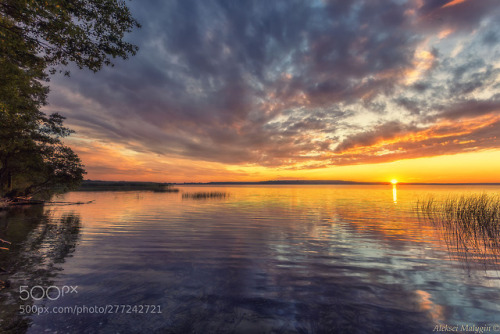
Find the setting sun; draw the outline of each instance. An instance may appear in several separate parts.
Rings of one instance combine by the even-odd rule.
[[[391,182],[394,186],[395,185],[399,182],[395,179],[392,179]]]

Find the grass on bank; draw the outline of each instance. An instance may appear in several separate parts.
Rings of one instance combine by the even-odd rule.
[[[229,197],[229,193],[225,192],[219,192],[214,191],[210,192],[199,192],[187,193],[183,193],[182,196],[183,199],[187,198],[194,199],[202,199],[217,198],[221,199],[224,198]]]
[[[429,220],[440,228],[446,232],[446,240],[449,247],[453,246],[461,255],[466,257],[474,254],[484,259],[493,254],[496,261],[500,252],[500,196],[482,193],[458,196],[451,196],[443,200],[438,200],[433,197],[429,197],[418,201],[416,206],[418,214]]]
[[[81,186],[78,189],[78,191],[142,191],[165,192],[179,192],[179,189],[173,188],[171,184],[166,183],[144,182],[113,181],[93,181],[87,180],[82,182]]]

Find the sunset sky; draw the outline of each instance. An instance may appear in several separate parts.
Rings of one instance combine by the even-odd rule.
[[[284,179],[340,179],[358,181],[389,181],[395,178],[403,182],[500,182],[500,4],[498,0],[443,0],[235,1],[138,0],[127,3],[143,27],[126,37],[141,48],[136,56],[95,73],[71,68],[71,77],[53,76],[50,85],[51,91],[46,112],[58,112],[67,117],[66,124],[77,132],[65,141],[80,155],[91,179],[164,181],[169,182],[246,181]]]

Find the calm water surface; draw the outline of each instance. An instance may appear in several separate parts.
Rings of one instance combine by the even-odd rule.
[[[231,195],[224,199],[183,199],[181,193],[123,192],[72,192],[55,200],[63,202],[94,202],[90,204],[35,207],[0,213],[0,238],[12,241],[11,251],[0,253],[0,266],[7,270],[0,278],[11,285],[0,292],[0,329],[5,332],[118,333],[431,333],[437,325],[460,326],[500,326],[500,276],[496,260],[483,261],[454,248],[446,231],[418,217],[414,209],[416,200],[432,193],[437,196],[473,192],[500,193],[500,187],[480,187],[378,186],[330,186],[274,186],[180,187],[181,192],[210,191],[226,191]],[[20,300],[19,288],[24,286],[78,286],[77,293],[57,297],[52,290],[52,300],[35,295],[35,299]],[[54,314],[53,309],[66,306],[88,308],[83,314]],[[29,306],[52,312],[27,316],[20,314],[20,306]],[[106,307],[116,313],[103,314],[91,313],[91,308]],[[135,310],[127,307],[116,312],[114,305],[139,306]],[[153,305],[157,313],[146,313],[145,305]]]

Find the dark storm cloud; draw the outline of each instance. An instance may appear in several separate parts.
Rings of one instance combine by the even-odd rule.
[[[412,85],[405,86],[405,75],[414,68],[416,51],[428,38],[446,28],[462,34],[471,34],[484,20],[495,18],[498,13],[496,1],[469,1],[443,8],[447,1],[416,1],[361,0],[357,1],[158,1],[131,1],[131,10],[144,27],[130,35],[130,40],[140,46],[140,54],[125,62],[118,61],[116,67],[94,74],[73,71],[73,79],[54,78],[51,102],[54,109],[60,108],[82,135],[127,145],[135,150],[228,163],[244,163],[268,166],[284,166],[304,161],[325,159],[326,155],[418,130],[437,120],[498,111],[496,100],[466,97],[494,84],[499,71],[486,61],[476,59],[460,62],[446,61],[437,50],[430,50],[436,61],[428,74],[450,70],[454,77],[444,81],[425,75]],[[366,111],[388,118],[404,111],[417,119],[404,123],[398,120],[374,122],[368,129],[355,123]],[[490,30],[481,38],[481,44],[493,48],[497,32]],[[447,99],[460,94],[463,101],[447,105]],[[348,160],[334,160],[330,163],[344,163]],[[391,103],[399,108],[391,111]],[[57,90],[64,86],[64,94]]]

